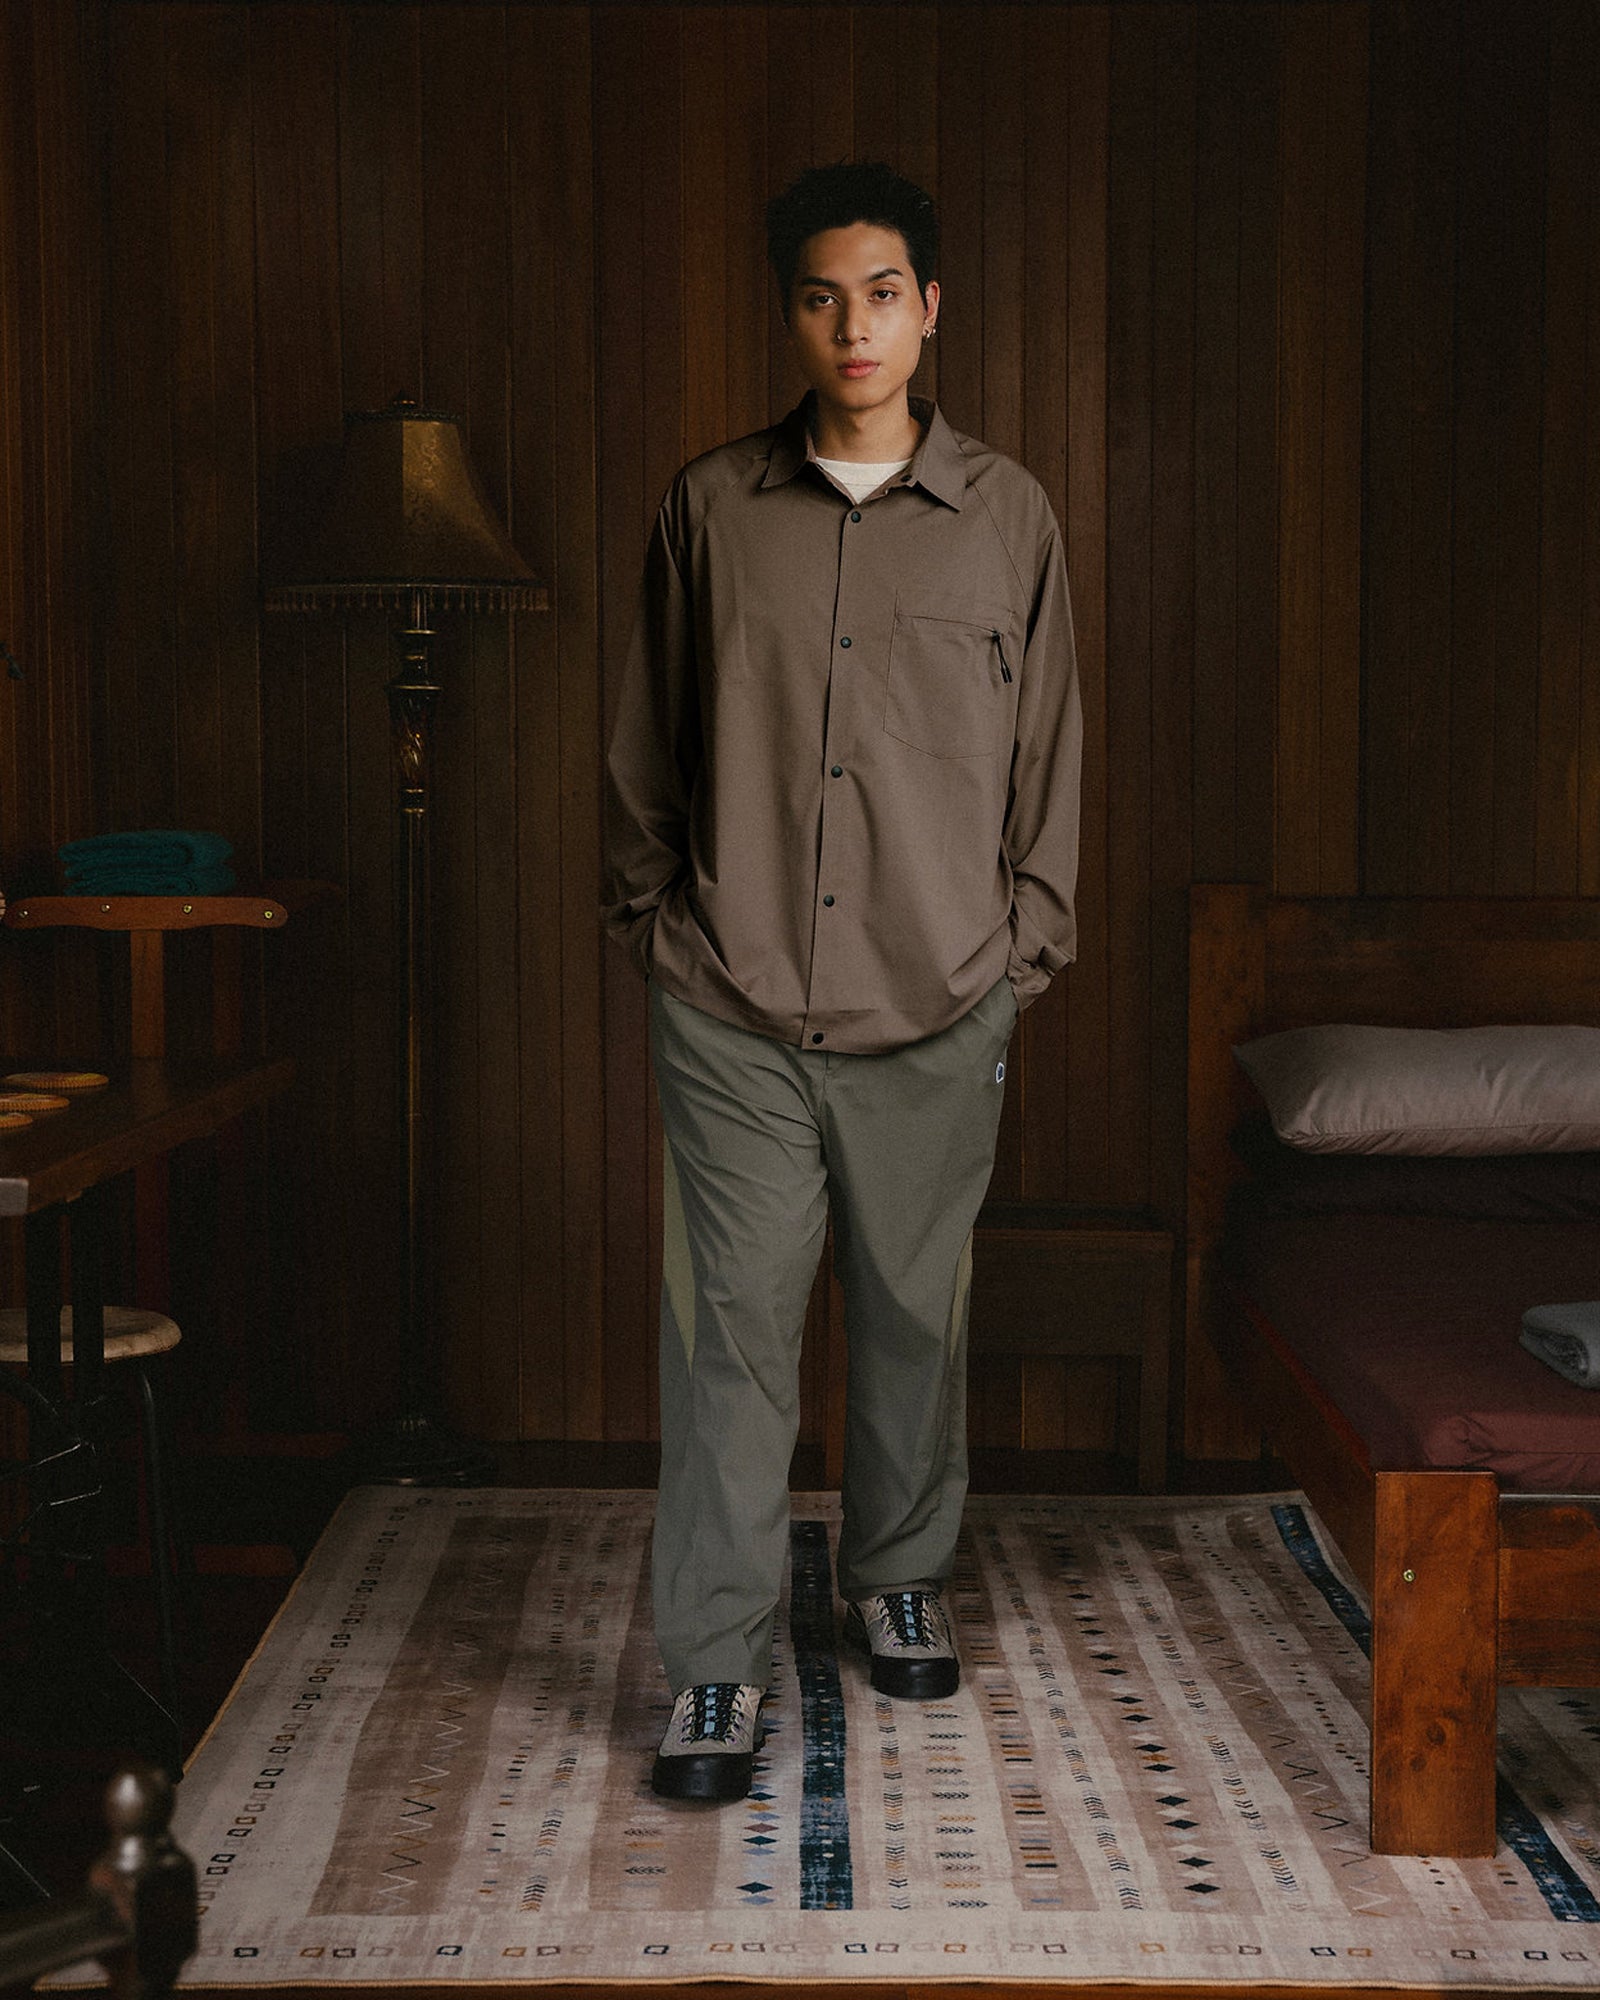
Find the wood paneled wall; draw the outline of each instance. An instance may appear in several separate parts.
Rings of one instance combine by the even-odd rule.
[[[15,344],[88,309],[60,278],[73,251],[107,279],[109,311],[54,394],[60,421],[93,434],[107,498],[89,520],[96,624],[63,582],[31,585],[68,634],[43,649],[71,718],[29,855],[83,821],[223,827],[250,869],[338,881],[344,902],[263,942],[253,1001],[265,1033],[301,1055],[301,1085],[268,1137],[272,1282],[252,1389],[259,1416],[316,1429],[385,1409],[395,1288],[386,633],[380,620],[263,617],[258,563],[295,507],[303,456],[337,440],[342,412],[407,391],[462,413],[479,470],[554,597],[549,615],[454,620],[443,633],[436,867],[442,977],[440,1344],[463,1427],[494,1438],[646,1438],[652,1427],[658,1165],[638,987],[595,930],[601,753],[651,512],[684,456],[778,414],[797,393],[761,258],[766,195],[810,161],[879,154],[932,186],[943,207],[945,305],[927,376],[951,419],[1025,460],[1065,524],[1084,678],[1087,737],[1081,961],[1023,1021],[994,1190],[1003,1196],[1145,1206],[1180,1222],[1185,890],[1191,879],[1270,879],[1295,890],[1597,888],[1600,854],[1600,355],[1596,339],[1596,28],[1585,0],[959,6],[158,4],[81,0],[75,20],[104,29],[110,117],[103,199],[86,168],[66,233],[0,289],[8,414],[21,408]],[[974,1385],[978,1442],[1093,1442],[1105,1425],[1105,1383],[1037,1363]],[[8,58],[77,105],[101,71],[93,39],[47,75],[21,35]],[[6,524],[32,482],[7,442]],[[0,204],[25,229],[14,145]]]
[[[1372,147],[1386,170],[1372,179],[1368,252],[1367,586],[1363,713],[1363,885],[1379,893],[1600,893],[1600,264],[1600,17],[1591,5],[1559,4],[1524,11],[1475,0],[1449,9],[1406,3],[1374,9]]]
[[[91,680],[103,600],[97,566],[105,541],[100,433],[103,409],[98,364],[104,286],[99,147],[102,71],[93,22],[67,6],[0,8],[0,645],[0,889],[46,866],[57,844],[90,830]],[[0,1050],[20,1052],[93,1028],[96,998],[93,958],[76,945],[0,937]]]

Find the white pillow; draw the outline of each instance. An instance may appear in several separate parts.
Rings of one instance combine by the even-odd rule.
[[[1268,1035],[1235,1048],[1234,1055],[1265,1099],[1274,1129],[1289,1144],[1310,1152],[1467,1155],[1584,1151],[1600,1148],[1600,1028],[1573,1026],[1502,1026],[1449,1030],[1330,1025]]]

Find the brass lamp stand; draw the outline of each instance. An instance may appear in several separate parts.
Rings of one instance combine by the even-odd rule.
[[[434,994],[430,897],[429,808],[431,736],[439,686],[431,667],[435,609],[506,610],[547,608],[548,597],[504,534],[465,455],[456,418],[398,397],[384,410],[349,414],[344,453],[322,524],[288,575],[267,590],[268,609],[305,610],[379,606],[393,613],[400,664],[388,687],[396,784],[394,883],[395,938],[402,955],[396,978],[398,1111],[404,1138],[404,1301],[396,1357],[400,1413],[353,1446],[355,1476],[367,1482],[424,1485],[476,1485],[494,1476],[492,1455],[455,1437],[440,1419],[434,1366],[431,1208],[434,1183],[431,1118]]]

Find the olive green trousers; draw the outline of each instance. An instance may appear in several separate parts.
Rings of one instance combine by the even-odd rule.
[[[831,1212],[849,1355],[838,1586],[848,1600],[890,1590],[941,1587],[950,1573],[966,1490],[965,1367],[971,1232],[991,1174],[1016,1000],[1003,979],[967,1015],[939,1034],[882,1056],[809,1052],[736,1028],[651,987],[651,1046],[666,1143],[660,1383],[662,1459],[653,1548],[655,1635],[672,1690],[718,1680],[766,1686],[788,1539],[788,1475],[799,1422],[798,1360],[805,1313]]]

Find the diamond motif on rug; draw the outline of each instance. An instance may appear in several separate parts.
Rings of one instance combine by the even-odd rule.
[[[1503,1693],[1501,1851],[1489,1861],[1373,1857],[1367,1849],[1364,1613],[1297,1496],[1205,1500],[973,1499],[948,1596],[965,1667],[960,1694],[935,1703],[892,1702],[871,1690],[864,1663],[838,1648],[837,1498],[795,1495],[792,1555],[755,1793],[723,1808],[656,1800],[647,1779],[669,1701],[651,1640],[647,1554],[652,1498],[636,1493],[361,1490],[349,1496],[180,1787],[177,1834],[202,1867],[202,1941],[185,1983],[208,1987],[671,1980],[1116,1981],[1594,1990],[1600,1978],[1600,1701],[1566,1692]]]

